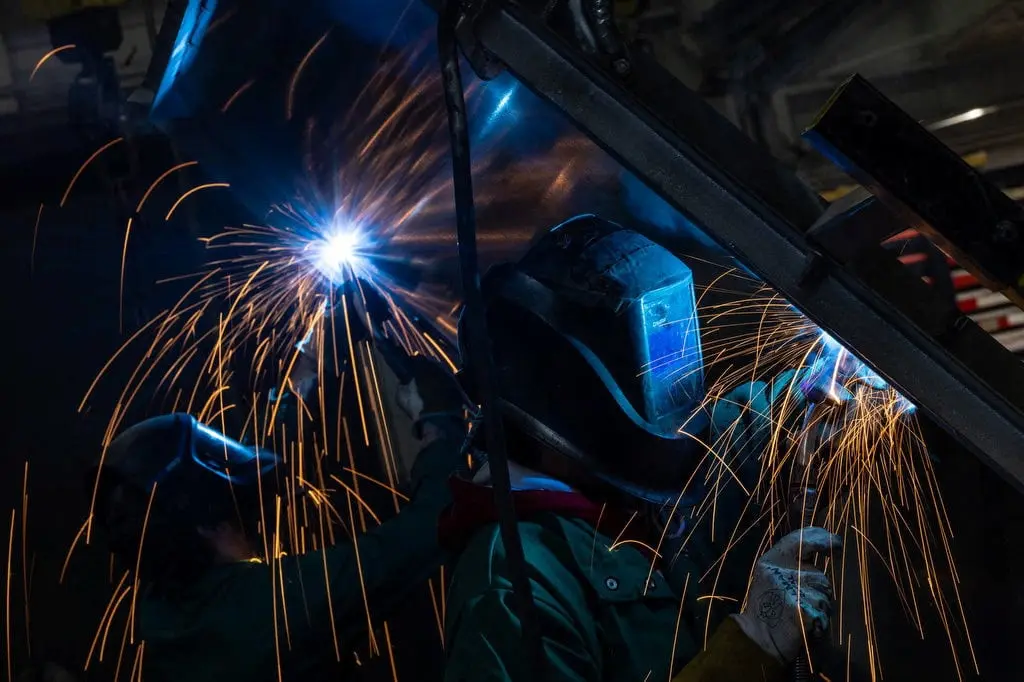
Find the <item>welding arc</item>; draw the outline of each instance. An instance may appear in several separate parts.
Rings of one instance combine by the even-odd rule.
[[[480,285],[467,111],[460,69],[456,25],[460,17],[460,1],[445,0],[440,14],[437,35],[451,147],[458,250],[466,321],[468,357],[462,361],[476,376],[495,500],[519,619],[522,626],[526,655],[527,679],[537,679],[541,661],[541,642],[524,552],[513,505],[505,437],[498,401],[494,364],[491,354],[483,298]]]

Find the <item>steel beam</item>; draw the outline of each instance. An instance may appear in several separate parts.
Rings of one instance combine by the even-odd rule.
[[[1024,366],[989,335],[936,300],[935,294],[879,248],[866,250],[855,266],[841,267],[835,259],[816,251],[803,234],[819,219],[823,209],[809,190],[697,96],[669,76],[657,63],[641,54],[635,55],[630,77],[623,80],[591,62],[536,17],[515,6],[499,3],[480,15],[475,32],[482,45],[502,61],[523,84],[556,107],[626,167],[821,326],[831,333],[1024,492]],[[665,234],[662,242],[671,249],[679,235]]]

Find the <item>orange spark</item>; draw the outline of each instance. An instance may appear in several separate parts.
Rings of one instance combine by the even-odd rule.
[[[38,233],[44,206],[45,205],[41,203],[38,210],[34,226],[30,259],[30,272],[34,274],[34,267],[37,243]]]
[[[91,524],[92,519],[91,514],[82,525],[73,540],[65,559],[59,579],[59,584],[63,584],[65,577],[66,571],[69,565],[73,552],[82,536],[85,532],[87,527]]]
[[[247,91],[255,83],[255,79],[250,79],[242,84],[224,103],[221,108],[221,113],[226,113],[227,111],[241,95]]]
[[[124,137],[118,137],[108,142],[95,151],[79,168],[72,178],[60,202],[60,207],[64,207],[69,195],[78,179],[88,165],[106,150],[115,145],[123,141]]]
[[[24,469],[22,503],[21,544],[23,579],[24,607],[26,640],[27,649],[31,657],[31,651],[30,605],[29,600],[30,596],[29,569],[27,547],[27,523],[29,498],[28,493],[29,462],[26,460]]]
[[[306,53],[298,65],[290,80],[286,106],[286,116],[289,120],[292,118],[295,93],[298,81],[310,59],[316,51],[323,43],[331,32],[329,28],[321,37]]]
[[[11,618],[11,583],[14,539],[15,532],[16,510],[12,509],[11,514],[6,581],[5,608],[5,628],[7,671],[8,680],[13,681],[12,644],[12,638],[11,633],[12,627]]]
[[[130,573],[126,570],[114,591],[102,617],[89,650],[85,664],[83,669],[88,670],[92,659],[108,620],[113,617],[112,609],[121,602],[119,597],[131,590],[131,586],[122,588]]]
[[[141,213],[143,206],[156,187],[167,177],[171,174],[177,171],[187,167],[198,165],[198,161],[188,161],[176,165],[163,172],[160,176],[155,179],[147,189],[138,203],[136,209],[136,214]]]
[[[156,482],[152,486],[144,517],[140,536],[135,568],[134,588],[132,591],[132,596],[130,616],[130,625],[131,629],[130,638],[130,642],[134,644],[135,621],[136,607],[136,599],[139,589],[139,573],[144,543],[146,532],[157,487]]]
[[[61,46],[53,49],[40,58],[34,67],[30,75],[29,82],[31,82],[42,65],[55,55],[64,51],[75,49],[77,45],[71,44]]]
[[[165,221],[169,221],[181,202],[189,196],[201,190],[205,189],[221,187],[225,188],[230,187],[230,183],[219,182],[221,183],[206,183],[192,188],[181,195],[172,206],[166,215]]]
[[[129,217],[126,226],[121,257],[121,262],[119,288],[119,331],[123,333],[124,284],[125,278],[126,261],[129,239],[133,222],[133,218]]]

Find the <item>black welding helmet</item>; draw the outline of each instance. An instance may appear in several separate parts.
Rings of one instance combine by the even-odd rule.
[[[276,485],[275,469],[280,459],[272,452],[246,446],[199,422],[188,414],[176,413],[148,419],[127,429],[111,442],[104,453],[98,474],[100,487],[96,513],[102,520],[108,516],[105,508],[115,487],[127,487],[137,498],[140,494],[148,497],[153,491],[153,509],[165,517],[173,517],[178,523],[191,528],[234,518],[242,499],[250,503],[257,498],[262,484],[266,495],[273,496]]]
[[[489,335],[496,367],[504,418],[517,428],[562,454],[593,475],[635,497],[654,502],[675,501],[706,454],[703,365],[692,272],[678,257],[640,234],[588,214],[570,220],[545,233],[518,263],[491,268],[482,281]],[[471,350],[462,345],[463,361]]]

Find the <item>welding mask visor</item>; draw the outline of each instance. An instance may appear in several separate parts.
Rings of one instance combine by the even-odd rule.
[[[100,493],[97,497],[97,514],[104,519],[107,511],[103,507],[113,488],[123,485],[137,494],[153,495],[153,508],[166,516],[172,516],[182,524],[193,527],[229,520],[262,496],[271,499],[276,494],[278,457],[270,451],[246,446],[199,422],[190,415],[178,413],[151,418],[129,428],[110,443],[96,472],[99,476]],[[248,525],[244,519],[238,519],[242,527]]]
[[[492,269],[483,280],[488,312],[488,324],[506,415],[591,469],[592,473],[633,495],[652,501],[676,499],[706,452],[700,444],[709,420],[703,408],[704,390],[703,367],[692,272],[678,257],[640,234],[590,215],[572,219],[543,235],[517,264]],[[561,394],[553,401],[551,391]]]

